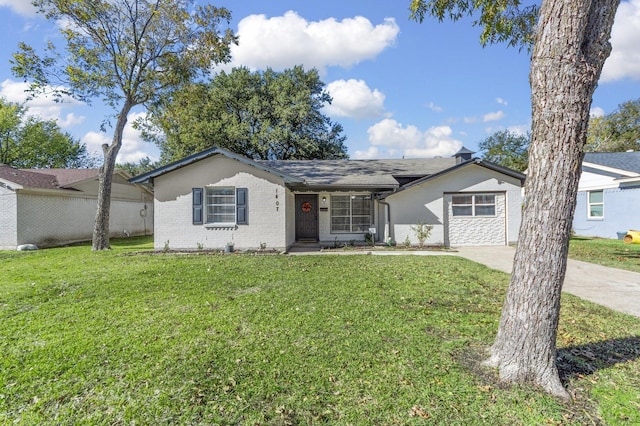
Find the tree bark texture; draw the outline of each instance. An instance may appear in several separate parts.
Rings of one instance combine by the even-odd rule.
[[[525,203],[512,275],[503,308],[498,332],[486,364],[498,368],[501,380],[508,382],[528,382],[540,386],[553,395],[566,399],[570,397],[560,381],[556,363],[556,340],[560,311],[561,291],[565,275],[567,255],[592,97],[604,63],[610,52],[609,38],[619,0],[545,0],[542,4],[534,41],[530,74],[530,82],[532,93],[532,140],[530,145],[528,174],[525,186]]]
[[[122,145],[122,139],[125,126],[127,122],[127,116],[133,104],[126,100],[118,116],[111,145],[104,144],[103,147],[104,162],[99,171],[99,182],[97,200],[97,208],[94,227],[92,243],[92,250],[106,250],[110,249],[109,233],[109,224],[112,182],[115,169],[116,159],[119,151]]]

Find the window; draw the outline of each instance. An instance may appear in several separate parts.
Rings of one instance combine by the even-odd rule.
[[[592,218],[599,219],[604,217],[604,208],[603,191],[601,190],[599,191],[592,191],[588,192],[588,218]]]
[[[452,212],[453,216],[467,216],[471,217],[480,216],[495,216],[496,212],[495,203],[495,195],[491,194],[471,194],[467,195],[452,195]]]
[[[363,233],[367,231],[371,225],[371,216],[372,204],[370,195],[333,195],[331,198],[331,232],[338,233]]]
[[[207,224],[219,226],[229,226],[239,224],[248,224],[247,215],[247,188],[222,187],[209,187],[205,188],[192,188],[193,225]]]
[[[206,218],[206,223],[236,224],[236,219],[235,188],[219,187],[208,187],[206,190],[205,206]]]

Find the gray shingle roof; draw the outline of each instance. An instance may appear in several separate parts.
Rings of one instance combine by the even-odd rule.
[[[440,172],[457,164],[455,158],[422,158],[420,159],[369,160],[275,160],[258,162],[266,165],[271,168],[279,170],[287,174],[303,179],[307,185],[375,186],[382,187],[399,185],[394,176],[417,177],[425,176]]]
[[[586,153],[584,159],[585,162],[587,162],[613,168],[624,170],[635,173],[640,173],[640,152],[633,151],[635,152],[624,152],[602,153]]]

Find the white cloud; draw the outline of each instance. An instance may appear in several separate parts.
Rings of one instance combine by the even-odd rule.
[[[36,15],[37,9],[33,6],[29,0],[0,0],[0,7],[5,6],[11,8],[15,12],[21,15],[28,17],[32,17]]]
[[[140,132],[133,128],[133,123],[139,118],[144,119],[146,112],[135,112],[129,114],[127,123],[123,133],[122,146],[117,157],[117,163],[136,162],[148,156],[154,161],[158,159],[155,155],[149,153],[150,149],[149,143],[142,140]],[[112,133],[90,131],[81,138],[81,142],[86,144],[88,152],[97,155],[102,159],[102,144],[111,144]]]
[[[83,104],[67,96],[63,97],[60,102],[56,102],[52,96],[48,95],[40,95],[31,100],[27,100],[29,94],[25,91],[29,88],[29,84],[25,82],[19,82],[7,79],[0,83],[0,95],[10,102],[24,104],[28,109],[28,115],[40,118],[44,120],[55,120],[61,128],[68,128],[83,122],[85,118],[84,116],[79,116],[74,113],[68,113],[63,116],[63,110],[79,106]]]
[[[497,103],[503,105],[508,105],[508,102],[502,98],[501,97],[497,97],[496,100]]]
[[[464,117],[463,120],[464,123],[467,124],[471,124],[476,122],[479,120],[475,117]]]
[[[358,118],[379,117],[383,116],[385,113],[384,103],[385,95],[377,89],[373,90],[369,88],[364,80],[359,80],[351,79],[347,81],[343,80],[335,81],[327,85],[326,89],[333,99],[332,103],[324,108],[327,114],[333,116]]]
[[[388,158],[388,156],[384,155],[377,147],[371,146],[366,150],[356,150],[352,157],[354,159],[375,159]]]
[[[362,61],[374,58],[386,48],[394,44],[400,29],[393,18],[386,18],[384,23],[375,26],[366,18],[358,16],[337,21],[333,18],[310,22],[303,18],[293,11],[288,11],[282,16],[268,18],[264,15],[250,15],[242,19],[238,25],[239,45],[231,47],[232,61],[222,68],[227,69],[236,66],[246,66],[252,69],[263,69],[270,67],[276,70],[282,70],[300,64],[304,65],[305,69],[318,68],[322,74],[327,66],[350,67]]]
[[[452,129],[448,126],[436,126],[423,131],[412,125],[404,126],[395,120],[386,118],[375,124],[368,129],[369,140],[376,152],[370,148],[366,151],[357,151],[356,155],[378,154],[382,157],[391,155],[390,150],[405,157],[424,157],[447,156],[452,155],[460,149],[463,143],[452,137]],[[379,147],[386,147],[386,151],[382,151]]]
[[[529,124],[524,124],[520,125],[515,125],[507,127],[507,130],[513,134],[520,136],[526,135],[531,129],[531,125]]]
[[[612,52],[610,56],[606,61],[602,72],[601,79],[604,82],[618,80],[629,77],[636,80],[640,80],[640,51],[638,48],[638,40],[640,40],[640,0],[621,1],[616,14],[611,36]]]
[[[444,109],[440,106],[431,101],[427,103],[426,107],[429,109],[434,112],[443,112]]]
[[[605,114],[605,112],[603,108],[599,107],[592,107],[590,111],[590,117],[603,117]]]
[[[482,121],[485,122],[498,121],[504,118],[505,114],[504,112],[500,110],[500,111],[493,112],[483,115]]]

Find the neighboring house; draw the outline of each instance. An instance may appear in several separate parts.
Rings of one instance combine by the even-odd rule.
[[[22,244],[34,244],[40,247],[58,246],[72,242],[90,240],[92,236],[97,205],[98,169],[17,169],[0,163],[0,249],[13,249]],[[114,236],[151,234],[153,229],[153,195],[145,186],[128,183],[130,175],[124,171],[116,171],[113,178],[112,197],[110,215],[110,235]]]
[[[219,249],[232,242],[236,249],[256,249],[261,247],[287,249],[297,242],[319,242],[326,245],[351,241],[364,242],[367,231],[373,233],[377,242],[386,242],[389,238],[400,244],[407,238],[415,244],[417,239],[411,227],[420,223],[433,224],[433,231],[427,243],[449,246],[466,245],[504,245],[516,241],[520,223],[522,174],[506,168],[471,157],[471,152],[463,149],[453,158],[378,160],[323,160],[257,161],[217,148],[212,148],[133,178],[131,183],[153,183],[155,202],[155,249]]]
[[[616,238],[618,233],[625,233],[630,229],[640,229],[640,152],[618,152],[614,153],[586,153],[583,161],[581,177],[579,183],[576,208],[573,224],[574,231],[577,235],[607,238]]]

